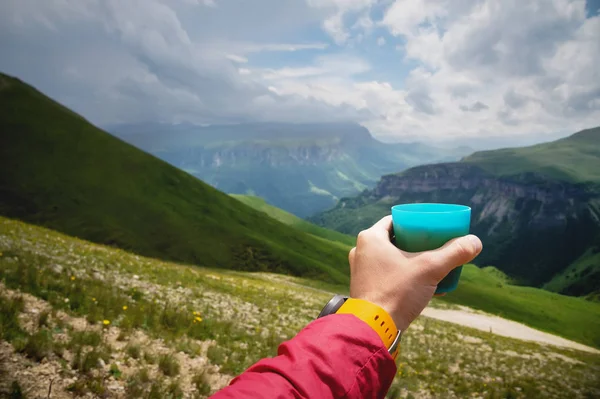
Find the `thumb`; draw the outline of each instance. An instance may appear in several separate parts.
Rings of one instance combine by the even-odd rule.
[[[426,274],[431,278],[436,280],[436,284],[448,274],[452,270],[457,267],[469,262],[475,258],[482,251],[482,242],[476,235],[468,235],[451,240],[439,249],[424,252],[418,255],[415,260]]]

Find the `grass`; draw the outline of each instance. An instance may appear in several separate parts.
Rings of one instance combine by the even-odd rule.
[[[22,297],[10,298],[0,295],[0,338],[6,341],[11,342],[16,340],[25,338],[26,334],[19,324],[18,316],[22,312],[24,304]]]
[[[169,376],[170,377],[178,375],[180,371],[180,365],[177,359],[171,354],[167,353],[160,356],[158,362],[158,366],[165,376]]]
[[[600,183],[600,148],[598,144],[600,140],[600,127],[584,130],[561,140],[522,148],[512,148],[490,151],[477,152],[465,158],[464,162],[474,163],[497,176],[510,176],[527,172],[536,173],[553,179],[557,179],[574,183],[582,183],[587,182]]]
[[[67,337],[64,354],[50,354],[45,361],[55,365],[72,355],[74,360],[64,365],[65,371],[79,377],[68,389],[80,395],[115,396],[114,385],[120,386],[127,397],[187,397],[201,397],[222,387],[232,377],[259,359],[275,355],[278,344],[292,336],[315,317],[330,295],[316,283],[299,278],[265,273],[250,273],[186,266],[164,262],[89,243],[41,228],[3,219],[0,223],[0,270],[3,286],[33,297],[52,309],[48,327],[35,328],[55,330],[60,319]],[[513,340],[459,326],[420,317],[404,335],[399,370],[389,397],[406,396],[462,397],[470,395],[489,397],[593,397],[599,395],[597,375],[600,368],[600,356]],[[32,326],[37,326],[37,316],[26,311],[24,301],[12,294],[0,296],[17,301],[12,305],[2,305],[4,309],[14,309],[11,320],[29,318]],[[28,392],[35,389],[38,380],[20,378],[19,383]],[[493,282],[506,281],[496,271],[488,269],[481,271]],[[143,353],[136,359],[130,355],[130,347],[138,343]],[[129,331],[130,343],[118,341],[118,337],[125,328]],[[186,346],[198,352],[190,356],[179,350]],[[43,384],[37,391],[42,398],[49,387]],[[110,316],[110,326],[105,326],[99,319]],[[67,387],[56,385],[56,395]]]
[[[257,210],[265,213],[270,217],[279,221],[296,229],[332,242],[340,243],[344,245],[344,249],[349,249],[354,246],[356,241],[355,237],[340,233],[336,231],[323,228],[309,222],[283,210],[269,204],[263,199],[259,197],[247,195],[239,195],[233,194],[232,197]]]
[[[473,265],[466,265],[463,270],[458,288],[455,292],[439,299],[443,302],[462,305],[477,309],[526,324],[540,330],[546,331],[593,347],[600,348],[600,303],[590,301],[580,298],[562,295],[531,287],[517,286],[508,283],[505,275],[494,268],[488,268],[480,269]]]
[[[16,79],[1,74],[2,86],[0,95],[0,169],[11,173],[0,173],[0,214],[45,226],[92,241],[122,248],[147,256],[192,264],[241,270],[278,272],[346,284],[348,277],[344,264],[347,254],[345,250],[278,222],[222,193],[190,175],[96,128],[81,117]]]
[[[590,292],[589,297],[596,297],[600,300],[600,244],[597,247],[591,248],[562,272],[552,278],[549,282],[545,284],[543,288],[551,291],[558,292],[574,293],[581,292]]]
[[[196,389],[197,393],[201,395],[208,395],[211,391],[211,387],[208,381],[207,376],[205,370],[196,370],[192,378],[192,383]]]

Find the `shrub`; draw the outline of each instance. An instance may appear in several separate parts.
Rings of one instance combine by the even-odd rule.
[[[46,357],[52,352],[53,348],[53,342],[52,335],[50,331],[44,328],[32,335],[28,338],[22,351],[26,356],[31,358],[36,361],[40,361]]]
[[[126,348],[126,352],[131,358],[138,359],[141,357],[141,347],[139,344],[135,343],[130,343]]]
[[[205,370],[197,370],[192,377],[191,381],[194,386],[199,394],[204,395],[208,395],[211,391],[211,386],[208,381],[207,375]]]
[[[178,361],[172,353],[167,353],[160,356],[158,365],[160,370],[162,371],[165,376],[175,376],[179,374],[180,370],[180,366]]]

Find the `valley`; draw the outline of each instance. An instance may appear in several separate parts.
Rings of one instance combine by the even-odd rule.
[[[187,173],[112,136],[18,79],[0,74],[0,190],[0,397],[101,397],[204,398],[227,384],[231,379],[260,358],[275,355],[277,346],[311,321],[333,293],[348,293],[348,253],[355,242],[355,233],[388,212],[395,201],[448,200],[473,204],[475,232],[483,236],[485,251],[473,265],[465,265],[458,289],[450,295],[435,299],[404,335],[398,372],[387,398],[534,397],[595,397],[600,395],[600,305],[597,301],[597,224],[599,212],[594,167],[595,130],[567,140],[568,157],[560,146],[555,164],[516,173],[476,154],[459,162],[420,166],[382,178],[377,186],[353,198],[343,198],[336,208],[312,219],[341,231],[319,227],[257,196],[223,193]],[[584,148],[592,157],[568,170],[569,160]],[[576,295],[587,294],[587,299],[557,294],[548,290]],[[518,285],[524,283],[544,285],[546,290]],[[363,140],[373,139],[363,131]]]
[[[457,163],[447,163],[419,166],[400,173],[383,176],[376,187],[355,197],[342,199],[335,208],[309,219],[319,225],[348,234],[355,234],[389,212],[391,205],[409,202],[441,202],[466,204],[472,207],[472,232],[482,238],[485,249],[475,262],[480,265],[494,265],[522,284],[546,287],[574,295],[596,295],[600,285],[598,263],[591,260],[600,244],[600,187],[595,171],[600,170],[600,127],[577,133],[565,139],[528,148],[477,153]],[[556,278],[562,282],[551,283]],[[574,271],[565,275],[564,270]]]
[[[414,165],[433,162],[456,160],[472,152],[469,147],[439,148],[418,143],[385,144],[374,139],[368,130],[359,125],[350,123],[300,124],[270,123],[251,123],[253,124],[199,126],[184,124],[179,125],[157,124],[123,125],[107,126],[106,130],[133,145],[158,157],[227,193],[258,196],[263,198],[270,204],[301,217],[306,217],[333,207],[340,198],[357,194],[366,189],[372,188],[381,175],[402,170]]]

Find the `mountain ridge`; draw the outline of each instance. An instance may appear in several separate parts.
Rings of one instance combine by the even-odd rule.
[[[484,240],[484,250],[475,262],[482,265],[492,264],[524,284],[539,286],[559,287],[559,291],[578,295],[593,294],[600,290],[600,268],[577,268],[577,274],[571,273],[570,281],[549,284],[554,277],[558,276],[586,252],[600,243],[600,215],[597,204],[600,197],[600,186],[595,178],[595,171],[600,169],[600,156],[587,158],[587,162],[570,165],[569,161],[577,158],[578,151],[594,155],[596,150],[590,143],[600,147],[600,129],[594,128],[555,142],[521,149],[500,150],[485,154],[476,153],[461,162],[418,166],[399,173],[383,176],[374,190],[368,190],[353,198],[342,198],[335,208],[310,219],[317,224],[348,234],[354,234],[389,212],[389,207],[397,203],[414,202],[445,202],[466,204],[472,207],[472,231]],[[510,157],[506,167],[501,162],[507,152],[515,159],[520,160],[518,170]],[[550,156],[551,168],[544,163],[546,154]],[[582,284],[580,280],[585,278],[588,283]],[[575,173],[579,180],[569,173]]]
[[[0,74],[0,158],[0,214],[52,228],[74,236],[167,260],[245,270],[266,270],[297,275],[307,275],[339,283],[349,281],[344,264],[348,254],[339,248],[332,248],[320,240],[292,229],[241,203],[184,172],[96,128],[84,119],[20,80]]]
[[[206,126],[149,124],[113,126],[108,129],[122,139],[188,172],[226,193],[256,195],[264,198],[273,205],[302,217],[308,216],[331,207],[342,197],[358,193],[373,186],[381,175],[402,169],[429,160],[456,160],[465,154],[466,148],[444,149],[428,146],[421,143],[385,144],[375,139],[365,127],[350,123],[325,123],[303,124],[275,123],[252,123],[248,124]]]

